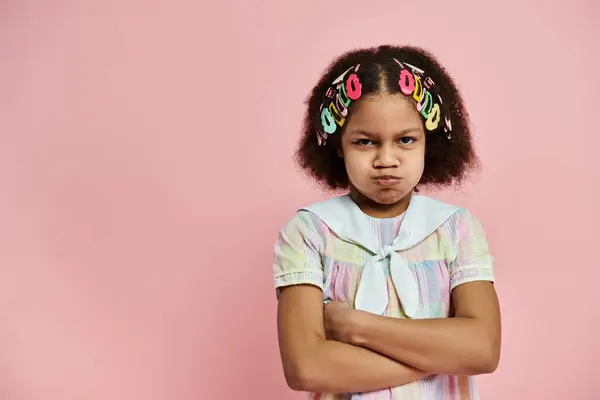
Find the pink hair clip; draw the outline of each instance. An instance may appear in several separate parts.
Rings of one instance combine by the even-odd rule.
[[[360,64],[349,68],[335,79],[325,93],[325,98],[328,104],[321,103],[319,111],[321,126],[317,131],[318,146],[325,146],[328,136],[334,134],[339,128],[343,127],[348,117],[348,110],[351,103],[359,99],[362,95],[362,85],[357,74]],[[425,75],[424,70],[405,62],[400,62],[397,58],[392,58],[400,67],[398,82],[401,93],[408,97],[412,97],[417,103],[417,109],[425,121],[425,127],[429,132],[437,129],[442,118],[442,97],[438,94],[433,92],[435,83],[431,77]],[[444,132],[448,133],[447,138],[451,139],[452,124],[449,117],[444,115]]]
[[[348,114],[348,108],[352,102],[358,100],[362,95],[362,85],[357,74],[360,64],[349,68],[334,80],[331,85],[327,90],[325,95],[329,103],[326,107],[324,103],[321,103],[319,110],[322,130],[317,128],[317,137],[319,146],[323,146],[326,144],[327,136],[333,134],[344,125]],[[353,69],[353,72],[349,74]]]

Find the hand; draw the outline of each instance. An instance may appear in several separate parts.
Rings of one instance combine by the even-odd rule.
[[[333,340],[349,344],[352,344],[353,339],[356,327],[357,327],[360,315],[361,312],[350,308],[347,304],[340,302],[330,302],[324,305],[324,322],[326,334],[328,340]]]

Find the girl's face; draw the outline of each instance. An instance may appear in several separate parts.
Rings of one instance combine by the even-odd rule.
[[[342,136],[339,155],[344,158],[346,170],[351,184],[351,191],[356,197],[360,197],[376,208],[380,207],[386,209],[406,199],[420,180],[424,169],[425,145],[425,134],[422,119],[411,100],[400,94],[382,94],[361,99],[359,106],[352,114]]]

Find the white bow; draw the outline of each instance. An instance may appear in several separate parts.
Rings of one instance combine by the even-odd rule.
[[[417,314],[419,306],[419,289],[418,284],[413,275],[408,264],[397,252],[394,246],[385,246],[375,255],[369,260],[363,268],[355,299],[355,308],[375,314],[382,315],[385,311],[388,305],[390,296],[387,281],[384,260],[389,257],[389,267],[391,279],[405,314],[411,318],[415,318]]]
[[[373,254],[363,267],[355,299],[355,308],[380,315],[384,313],[388,305],[390,296],[388,289],[384,260],[389,257],[389,270],[391,279],[405,314],[411,318],[416,318],[420,302],[419,287],[407,261],[397,253],[413,248],[442,225],[442,224],[460,208],[425,196],[413,195],[401,225],[400,232],[391,246],[380,247],[361,211],[348,195],[336,197],[302,208],[313,213],[320,219],[342,240],[353,243]]]

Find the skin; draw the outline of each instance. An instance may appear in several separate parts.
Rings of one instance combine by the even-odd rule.
[[[408,320],[374,315],[350,308],[345,303],[333,302],[323,306],[321,289],[308,285],[289,286],[281,290],[278,307],[278,328],[280,348],[286,380],[291,388],[296,390],[325,393],[342,393],[370,391],[403,385],[433,373],[477,375],[494,371],[498,363],[500,348],[500,319],[498,303],[493,284],[486,282],[471,282],[458,287],[451,293],[455,312],[454,317],[424,320]],[[353,111],[343,132],[338,156],[343,157],[351,185],[350,194],[364,213],[378,218],[396,217],[406,210],[413,192],[423,173],[426,139],[422,119],[412,102],[400,94],[382,94],[363,98]],[[383,183],[376,178],[391,176],[397,179]]]
[[[385,218],[399,215],[406,210],[413,190],[423,175],[426,138],[422,119],[412,102],[400,94],[383,94],[365,98],[354,111],[342,135],[341,148],[338,153],[344,160],[351,185],[350,195],[364,212],[372,216]],[[379,183],[376,178],[386,175],[398,178],[395,184],[385,186]]]
[[[327,338],[373,350],[418,369],[437,374],[468,375],[488,374],[495,371],[499,362],[501,338],[500,311],[497,297],[492,282],[477,281],[463,284],[452,291],[452,300],[456,309],[456,315],[451,318],[440,318],[409,320],[380,316],[349,308],[346,303],[334,302],[326,304],[324,314]]]

